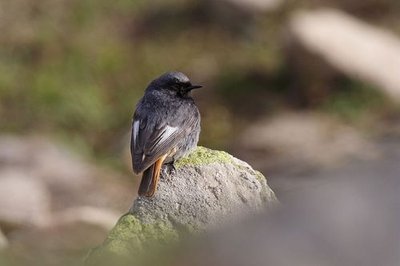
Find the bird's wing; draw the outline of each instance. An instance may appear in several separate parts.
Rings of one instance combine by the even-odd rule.
[[[132,124],[131,147],[132,160],[133,170],[137,173],[139,173],[146,169],[150,166],[162,156],[169,152],[179,140],[187,136],[194,127],[198,121],[198,114],[190,115],[187,118],[180,121],[175,121],[168,123],[162,121],[151,121],[149,117],[136,112]]]

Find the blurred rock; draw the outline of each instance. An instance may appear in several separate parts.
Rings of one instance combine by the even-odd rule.
[[[355,79],[360,79],[364,81],[369,82],[380,88],[391,97],[400,100],[400,77],[399,73],[400,65],[400,39],[386,30],[370,25],[351,16],[337,10],[327,9],[323,10],[296,12],[292,17],[290,23],[290,30],[297,42],[314,54],[319,56],[328,62],[331,66]]]
[[[291,199],[271,212],[247,216],[246,218],[233,224],[226,225],[196,238],[187,239],[176,248],[173,254],[169,248],[160,254],[153,249],[149,252],[148,263],[124,264],[120,265],[208,265],[212,266],[271,265],[311,265],[332,266],[336,265],[353,266],[397,265],[400,260],[400,231],[398,227],[400,216],[399,200],[400,196],[399,162],[400,156],[399,141],[394,149],[392,144],[392,153],[372,162],[353,161],[344,168],[317,174],[318,181],[303,189],[298,189]],[[107,244],[115,248],[127,239],[124,231],[141,224],[130,215],[128,219],[123,218],[111,234]],[[149,229],[143,226],[143,232]],[[100,263],[98,265],[110,265]]]
[[[0,139],[0,167],[11,166],[20,166],[25,165],[29,163],[29,158],[31,154],[26,153],[27,149],[26,142],[22,141],[23,140],[9,135],[3,135]]]
[[[119,174],[109,169],[103,169],[89,162],[75,153],[71,152],[69,148],[61,144],[44,137],[30,136],[26,137],[22,137],[2,135],[0,138],[0,169],[9,169],[17,171],[23,175],[29,176],[31,180],[42,183],[51,192],[51,201],[53,210],[58,210],[81,205],[91,205],[113,207],[123,210],[129,207],[127,202],[130,198],[129,188]],[[120,205],[127,201],[125,206]]]
[[[9,166],[16,166],[28,169],[30,173],[39,177],[54,189],[61,190],[75,189],[84,186],[94,180],[91,174],[92,169],[89,165],[84,163],[76,154],[72,154],[68,149],[60,144],[56,144],[43,138],[34,137],[22,138],[7,136],[0,137],[0,165]]]
[[[283,1],[281,0],[223,0],[223,1],[236,5],[241,8],[251,11],[255,12],[259,12],[273,10],[277,8],[281,5]]]
[[[40,225],[48,221],[50,213],[50,204],[51,200],[49,192],[42,181],[31,176],[24,172],[13,170],[2,170],[0,173],[0,224],[3,229],[12,229],[34,225]]]
[[[400,213],[399,202],[400,198],[399,159],[399,151],[396,156],[383,161],[372,163],[355,162],[345,169],[330,172],[327,177],[318,175],[319,181],[303,190],[298,190],[292,199],[275,212],[248,218],[247,220],[234,226],[226,227],[219,232],[213,232],[206,237],[192,245],[187,244],[179,250],[180,260],[169,265],[206,265],[213,266],[268,265],[302,266],[309,265],[332,266],[370,266],[383,265],[392,266],[397,265],[400,260],[400,231],[398,226],[400,222]]]
[[[1,230],[0,231],[0,252],[3,248],[4,249],[8,246],[8,242],[7,238],[6,238]]]
[[[69,209],[55,213],[51,220],[39,227],[35,228],[29,228],[13,233],[10,239],[13,245],[18,247],[17,253],[24,249],[24,253],[31,253],[22,256],[34,256],[45,257],[57,250],[58,254],[54,259],[61,255],[60,250],[64,253],[81,251],[92,247],[101,244],[108,232],[115,224],[119,217],[114,211],[106,209],[96,208],[89,206],[84,206]],[[40,238],[40,242],[36,241]]]
[[[384,19],[384,16],[382,16],[384,13],[386,18],[395,14],[397,14],[396,9],[393,4],[396,3],[392,0],[366,0],[360,1],[338,0],[333,1],[331,0],[315,0],[311,2],[314,4],[312,5],[320,7],[322,6],[327,7],[325,6],[333,7],[338,9],[343,10],[352,14],[356,14],[358,16],[372,18],[380,19]]]
[[[69,148],[45,137],[29,136],[8,136],[2,135],[0,139],[0,226],[7,235],[9,243],[7,252],[23,260],[23,265],[60,265],[60,261],[78,257],[89,248],[100,244],[104,239],[111,228],[116,223],[121,212],[128,209],[132,200],[133,183],[129,182],[120,174],[108,168],[96,165],[71,152]]]
[[[103,209],[90,206],[82,206],[64,210],[53,214],[51,222],[46,226],[59,227],[65,225],[77,223],[85,224],[95,226],[103,229],[107,232],[114,226],[119,217],[119,215],[113,211],[107,209]]]
[[[140,197],[136,199],[129,213],[121,218],[116,226],[112,231],[102,247],[96,250],[92,255],[104,252],[136,254],[149,242],[168,242],[180,237],[180,233],[195,232],[220,226],[230,221],[235,221],[249,214],[264,210],[268,207],[276,205],[277,201],[273,192],[268,186],[264,176],[251,168],[248,164],[235,158],[224,152],[210,150],[199,146],[191,155],[176,162],[176,171],[169,174],[164,170],[157,191],[153,198]]]
[[[368,159],[377,155],[374,146],[368,142],[366,138],[353,128],[342,124],[329,117],[322,115],[307,113],[285,113],[266,120],[256,123],[247,130],[242,136],[239,147],[244,150],[245,159],[252,162],[255,166],[265,171],[278,170],[285,173],[307,171],[311,168],[332,167],[337,165],[352,157]]]

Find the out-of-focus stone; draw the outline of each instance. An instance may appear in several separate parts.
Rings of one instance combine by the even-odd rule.
[[[256,217],[248,217],[248,220],[235,226],[223,228],[220,232],[214,231],[192,245],[187,245],[178,250],[181,252],[179,263],[173,262],[169,265],[214,266],[251,265],[289,265],[304,266],[308,265],[329,266],[339,265],[354,266],[398,265],[400,258],[400,233],[398,227],[400,220],[400,209],[398,204],[400,200],[399,155],[385,160],[351,164],[348,168],[316,176],[317,181],[304,189],[298,189],[289,202],[285,202],[280,210],[272,214],[260,215]]]
[[[297,12],[292,16],[290,23],[290,31],[298,42],[312,53],[317,55],[327,61],[330,65],[353,78],[369,82],[380,88],[390,96],[400,100],[400,77],[399,73],[400,65],[400,38],[386,30],[366,23],[356,18],[337,10],[329,9]]]
[[[10,136],[1,136],[0,141],[0,164],[4,167],[11,167],[16,166],[20,169],[24,169],[28,172],[44,180],[48,185],[61,190],[65,190],[79,188],[90,183],[93,179],[91,175],[92,168],[80,160],[79,156],[71,153],[68,149],[42,138],[37,137],[21,138]]]
[[[92,168],[81,160],[77,154],[73,154],[66,148],[61,145],[55,145],[54,143],[37,139],[34,143],[34,149],[41,151],[40,155],[34,157],[35,170],[46,183],[55,188],[64,190],[71,189],[75,189],[89,184],[94,179],[91,175]]]
[[[126,184],[124,178],[119,178],[120,174],[115,172],[110,169],[100,169],[77,154],[71,152],[70,148],[62,144],[45,137],[34,136],[22,137],[7,135],[2,135],[0,138],[0,169],[7,169],[18,172],[33,179],[37,179],[41,182],[44,183],[51,194],[52,200],[51,204],[53,210],[57,211],[63,209],[81,205],[92,205],[118,209],[122,211],[128,208],[130,197],[129,188]]]
[[[32,225],[40,225],[48,221],[50,212],[50,195],[44,183],[38,179],[25,173],[14,170],[4,170],[0,172],[0,224],[4,229],[11,228],[10,229]]]
[[[4,167],[5,166],[21,166],[28,163],[29,154],[26,153],[27,149],[25,141],[22,141],[22,139],[6,135],[2,135],[0,139],[0,166]]]
[[[64,210],[53,214],[50,226],[57,227],[70,224],[78,223],[91,225],[102,228],[107,232],[109,230],[113,227],[119,218],[118,214],[110,210],[89,206],[83,206],[81,207],[77,207]]]
[[[223,0],[223,1],[231,3],[237,5],[237,6],[247,10],[261,12],[259,11],[264,11],[273,10],[277,8],[281,5],[283,1],[281,0]]]
[[[84,206],[67,209],[53,214],[52,219],[45,224],[39,227],[33,227],[13,233],[11,241],[29,252],[35,253],[40,255],[41,252],[45,253],[51,253],[57,250],[62,250],[66,252],[80,251],[101,244],[109,231],[118,221],[119,215],[110,210],[88,206]],[[41,241],[38,243],[38,238]]]
[[[1,230],[0,231],[0,250],[1,250],[7,247],[8,245],[8,241],[4,234],[3,234]]]
[[[367,159],[373,157],[376,153],[374,148],[363,135],[353,128],[342,124],[326,116],[307,113],[286,113],[267,120],[261,121],[255,124],[245,131],[239,145],[246,152],[243,152],[245,158],[258,168],[269,172],[274,168],[278,168],[282,172],[300,172],[315,167],[332,167],[342,162],[351,157],[363,158]]]

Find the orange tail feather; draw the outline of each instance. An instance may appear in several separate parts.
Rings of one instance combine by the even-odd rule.
[[[143,172],[142,179],[139,188],[138,194],[141,196],[152,197],[155,193],[157,189],[157,186],[162,166],[164,161],[167,156],[168,155],[163,155],[165,156],[160,157],[155,163]]]

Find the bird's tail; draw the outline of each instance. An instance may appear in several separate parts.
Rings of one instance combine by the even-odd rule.
[[[142,179],[140,184],[138,193],[140,197],[141,196],[152,197],[156,191],[162,165],[166,157],[166,155],[161,157],[157,160],[157,161],[143,172]]]

